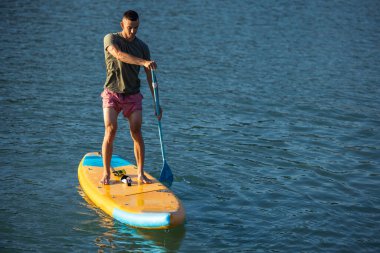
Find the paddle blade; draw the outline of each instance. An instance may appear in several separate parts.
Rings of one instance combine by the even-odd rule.
[[[173,181],[173,175],[171,170],[169,166],[165,160],[163,166],[163,167],[161,171],[160,178],[159,176],[159,181],[163,183],[167,186],[170,187],[172,185]]]

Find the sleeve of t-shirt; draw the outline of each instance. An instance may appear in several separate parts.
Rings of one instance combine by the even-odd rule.
[[[107,34],[104,38],[104,49],[106,52],[107,48],[111,45],[114,45],[115,43],[114,38],[116,37],[111,33],[109,34]]]
[[[148,46],[144,43],[143,46],[144,50],[143,51],[144,55],[144,59],[147,60],[151,60],[150,55],[150,51]]]
[[[149,60],[151,60],[150,52],[148,46],[147,48],[146,55],[146,59]]]

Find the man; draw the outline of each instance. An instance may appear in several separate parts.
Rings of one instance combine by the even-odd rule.
[[[117,127],[117,118],[120,112],[123,112],[124,117],[128,119],[130,127],[130,133],[134,143],[134,152],[138,170],[138,179],[139,183],[153,183],[144,175],[144,156],[145,150],[143,138],[141,130],[142,120],[142,101],[143,97],[140,92],[140,80],[138,77],[140,66],[144,67],[152,96],[153,94],[151,70],[157,68],[156,63],[150,59],[150,52],[148,46],[136,36],[139,25],[139,15],[134,11],[130,10],[124,13],[121,23],[122,32],[107,34],[104,38],[105,59],[107,74],[104,90],[101,95],[103,100],[103,110],[105,129],[105,133],[102,148],[102,156],[104,167],[103,177],[101,183],[106,184],[110,184],[110,166],[113,149],[113,143],[116,135]],[[160,119],[163,114],[156,116]]]

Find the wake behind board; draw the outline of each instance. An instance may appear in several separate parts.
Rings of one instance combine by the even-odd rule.
[[[96,152],[85,154],[78,167],[78,178],[81,186],[84,192],[96,206],[115,219],[130,226],[149,229],[166,229],[174,227],[183,223],[185,218],[185,211],[180,201],[171,190],[147,173],[144,174],[154,183],[150,184],[138,184],[137,179],[137,168],[131,163],[117,155],[113,155],[111,161],[111,166],[116,171],[124,170],[126,174],[132,179],[132,184],[129,186],[120,180],[120,176],[116,176],[111,172],[111,185],[104,185],[100,183],[103,175],[103,164],[101,155]]]

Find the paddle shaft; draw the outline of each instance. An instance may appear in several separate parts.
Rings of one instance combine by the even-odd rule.
[[[153,71],[152,69],[151,71],[152,77],[152,83],[154,95],[155,105],[156,116],[160,115],[160,108],[159,99],[158,84],[154,69]],[[163,144],[163,140],[161,122],[159,118],[158,123],[159,137],[160,139],[161,151],[164,164],[166,160],[165,157],[165,149]]]
[[[173,174],[169,166],[166,161],[165,156],[165,151],[163,143],[162,130],[161,125],[161,121],[162,120],[158,119],[158,127],[160,140],[161,148],[163,163],[163,168],[162,168],[159,180],[169,187],[170,187],[173,181]],[[160,109],[159,99],[158,84],[156,76],[154,70],[151,70],[152,78],[152,83],[154,95],[156,114],[156,115],[160,115],[161,114]]]

